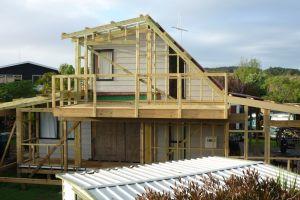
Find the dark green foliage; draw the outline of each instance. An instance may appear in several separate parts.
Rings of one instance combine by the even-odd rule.
[[[233,76],[229,76],[228,81],[229,92],[235,93],[239,93],[254,96],[260,97],[280,103],[300,103],[300,70],[296,69],[277,67],[271,67],[262,71],[260,61],[256,59],[242,59],[238,67],[224,67],[208,69],[209,72],[219,72],[221,69],[224,72],[231,72],[233,69]],[[224,84],[222,80],[218,80],[218,78],[214,78],[219,82]]]
[[[264,97],[267,99],[282,103],[296,102],[300,102],[300,76],[270,76],[265,82],[265,86],[267,91],[267,95]]]
[[[300,73],[300,70],[296,69],[289,68],[277,67],[271,67],[263,71],[268,75],[270,76],[274,76],[291,75],[298,75],[299,77]]]
[[[223,72],[232,73],[239,67],[235,66],[230,66],[226,67],[220,67],[210,68],[206,68],[204,69],[208,72]]]
[[[41,86],[40,91],[41,94],[46,95],[50,95],[52,90],[52,83],[51,85],[52,80],[52,76],[55,75],[56,75],[56,73],[50,72],[44,74],[43,75],[36,83],[36,84]]]
[[[261,96],[265,95],[265,88],[263,87],[265,79],[265,76],[261,68],[260,62],[256,59],[252,59],[248,60],[246,59],[242,59],[240,63],[238,68],[234,71],[234,76],[230,78],[232,79],[229,83],[230,91],[238,93],[249,94],[247,95],[257,96]]]
[[[188,182],[187,186],[183,186],[186,184],[177,184],[173,189],[173,194],[165,192],[166,193],[159,193],[147,188],[145,193],[135,199],[140,200],[169,200],[173,199],[182,200],[259,200],[267,200],[296,199],[300,199],[300,191],[295,188],[296,183],[292,183],[289,186],[289,183],[283,182],[281,178],[276,179],[278,180],[268,178],[266,179],[261,179],[259,173],[253,170],[248,170],[243,172],[243,176],[232,175],[231,177],[222,181],[221,181],[210,174],[208,177],[201,177],[200,179],[204,184],[200,186],[198,183],[192,181]],[[179,182],[184,183],[180,179]]]
[[[74,74],[75,72],[75,70],[73,66],[66,63],[62,64],[61,64],[59,68],[59,73],[63,75],[67,75]]]
[[[31,185],[27,184],[25,190],[21,189],[21,185],[19,184],[7,183],[0,183],[0,199],[3,200],[32,200],[58,200],[62,199],[61,191],[61,187],[57,186],[47,185]]]
[[[35,96],[37,92],[36,91],[34,88],[34,86],[32,83],[32,81],[25,80],[23,81],[18,81],[9,83],[1,84],[0,85],[0,100],[1,102],[12,101],[13,99],[22,98],[26,98]]]

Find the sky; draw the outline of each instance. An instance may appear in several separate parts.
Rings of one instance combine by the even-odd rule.
[[[93,27],[114,21],[123,20],[139,16],[141,14],[148,14],[158,22],[200,63],[205,67],[212,67],[237,65],[241,59],[258,58],[264,68],[272,66],[290,67],[300,69],[300,0],[294,0],[212,0],[186,0],[182,1],[172,0],[103,0],[0,0],[0,66],[23,61],[32,61],[57,68],[62,63],[74,64],[74,49],[70,40],[61,40],[61,33],[77,31],[89,27]],[[182,34],[171,27],[180,24],[180,26],[188,30]]]

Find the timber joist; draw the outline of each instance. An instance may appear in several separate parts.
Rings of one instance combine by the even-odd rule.
[[[100,106],[96,107],[96,115],[94,115],[94,110],[91,104],[91,107],[83,106],[78,106],[62,107],[54,108],[53,111],[54,115],[58,117],[90,117],[113,118],[149,118],[160,119],[165,118],[196,119],[225,119],[228,117],[224,115],[225,110],[224,105],[209,107],[211,106],[192,106],[182,105],[181,109],[178,109],[177,106],[160,105],[152,106],[139,106],[137,115],[134,107],[122,107],[118,106],[114,107],[102,107]]]
[[[228,96],[228,102],[233,105],[243,105],[251,107],[261,108],[262,109],[266,109],[283,112],[287,113],[300,114],[300,107],[297,105],[285,104],[281,104],[269,101],[257,100],[248,98],[244,98],[232,96]]]

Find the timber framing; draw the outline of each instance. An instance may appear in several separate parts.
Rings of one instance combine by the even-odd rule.
[[[17,151],[17,165],[19,173],[29,174],[29,179],[22,179],[14,178],[10,180],[4,176],[0,181],[13,181],[21,183],[58,184],[57,182],[50,181],[31,180],[35,174],[53,174],[68,171],[78,171],[90,169],[94,167],[106,167],[137,164],[129,162],[113,161],[99,164],[96,160],[85,160],[83,154],[83,127],[85,122],[91,122],[90,133],[90,147],[92,159],[98,150],[94,144],[101,131],[97,130],[97,123],[111,122],[122,123],[133,123],[137,125],[139,163],[147,163],[179,159],[211,155],[249,159],[263,160],[267,163],[277,160],[284,160],[287,164],[287,168],[291,168],[293,162],[300,160],[296,157],[273,156],[270,150],[271,146],[270,131],[270,126],[287,127],[300,127],[300,120],[280,121],[270,120],[271,111],[277,111],[300,114],[300,107],[296,105],[278,104],[273,102],[247,98],[243,98],[228,94],[228,73],[207,73],[197,61],[189,54],[157,23],[149,15],[139,17],[70,33],[62,33],[62,39],[70,39],[74,44],[75,75],[58,75],[52,76],[52,92],[51,97],[36,97],[28,99],[23,99],[8,103],[0,104],[0,110],[16,109],[16,121],[10,137],[16,132]],[[51,113],[58,118],[60,134],[55,142],[44,141],[40,137],[40,113]],[[130,67],[100,53],[97,48],[117,47],[132,47],[131,53],[125,50],[125,54],[132,55],[133,60]],[[264,138],[263,155],[252,155],[249,149],[252,134]],[[109,63],[114,70],[112,74],[101,74],[95,73],[94,67],[95,55]],[[101,81],[107,79],[122,80],[131,86],[132,91],[103,91],[113,82]],[[233,134],[241,134],[243,139],[243,147],[240,155],[231,155],[230,139]],[[249,116],[254,108],[263,114],[263,121],[260,127],[254,130],[248,127]],[[219,132],[223,132],[220,141],[216,147],[206,147],[204,142],[208,139],[217,139]],[[131,97],[124,100],[118,101],[101,99],[108,96],[122,96]],[[231,113],[231,108],[236,105],[240,106],[245,110],[241,113]],[[74,138],[73,142],[68,142],[68,136],[74,132]],[[170,65],[172,58],[174,63],[175,72],[171,70]],[[46,150],[45,156],[40,153],[42,149]],[[185,70],[180,71],[180,62]],[[4,156],[0,162],[3,164]],[[158,42],[163,42],[164,47]],[[70,121],[72,126],[67,126]]]

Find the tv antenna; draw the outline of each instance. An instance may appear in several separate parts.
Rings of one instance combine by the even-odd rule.
[[[180,32],[180,42],[182,42],[183,31],[184,32],[188,32],[188,30],[182,27],[181,22],[181,14],[178,14],[178,18],[177,25],[175,26],[170,27],[173,28]]]

